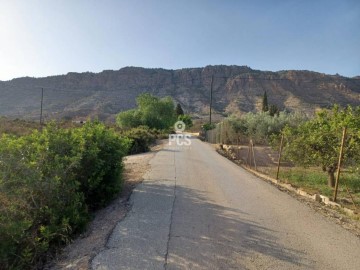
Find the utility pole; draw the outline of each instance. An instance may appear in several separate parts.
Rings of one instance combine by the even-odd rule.
[[[42,122],[43,122],[42,118],[43,110],[43,94],[44,90],[45,89],[41,88],[41,101],[40,116],[40,125],[42,128]]]
[[[210,109],[209,122],[210,126],[212,123],[212,99],[213,87],[213,83],[214,77],[212,74],[211,80],[211,84],[210,99]]]

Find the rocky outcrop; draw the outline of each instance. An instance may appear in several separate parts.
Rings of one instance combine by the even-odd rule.
[[[201,117],[209,112],[209,103],[211,79],[214,75],[213,90],[213,101],[214,109],[219,115],[237,114],[260,109],[263,92],[267,91],[269,103],[277,105],[281,109],[313,113],[316,109],[330,106],[335,103],[343,105],[360,105],[360,77],[349,78],[337,75],[329,75],[308,71],[282,71],[274,72],[254,70],[246,66],[226,66],[220,65],[201,68],[189,68],[176,70],[152,69],[133,67],[127,67],[116,71],[108,70],[98,73],[85,72],[39,78],[24,77],[0,83],[0,114],[15,118],[38,118],[40,109],[41,88],[44,88],[44,104],[43,108],[45,119],[58,118],[74,118],[96,116],[102,119],[113,119],[115,114],[120,111],[132,108],[136,105],[134,100],[141,92],[149,92],[159,96],[170,96],[188,112]]]

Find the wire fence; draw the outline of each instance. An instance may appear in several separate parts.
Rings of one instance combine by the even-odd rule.
[[[221,122],[217,124],[216,124],[214,129],[206,131],[205,135],[206,137],[206,141],[213,144],[218,144],[237,145],[250,143],[248,137],[240,133],[235,131],[231,124],[229,120],[225,120]]]
[[[203,135],[205,140],[212,144],[218,144],[219,152],[236,163],[267,175],[273,178],[277,178],[280,182],[289,183],[296,187],[301,188],[311,194],[318,193],[330,197],[334,197],[334,189],[329,187],[328,183],[330,174],[317,166],[309,166],[305,167],[297,166],[283,156],[282,155],[280,141],[278,147],[271,147],[263,140],[259,143],[239,132],[236,132],[228,119],[216,124],[214,129],[206,131]],[[342,153],[346,158],[346,166],[340,166],[339,177],[339,189],[335,191],[338,197],[337,201],[354,209],[360,210],[360,179],[359,164],[350,158],[346,157],[346,153]],[[352,129],[347,136],[353,136],[357,131]],[[338,140],[340,145],[342,139],[340,134]],[[287,142],[291,147],[291,142]],[[336,177],[336,172],[332,174]],[[336,194],[334,199],[336,200]]]

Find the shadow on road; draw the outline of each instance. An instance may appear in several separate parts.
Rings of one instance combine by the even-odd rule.
[[[173,212],[167,263],[167,269],[254,269],[274,267],[310,268],[311,262],[307,261],[304,252],[286,247],[279,243],[275,232],[264,227],[259,223],[250,221],[248,214],[236,209],[220,205],[209,200],[204,192],[183,187],[176,186],[176,198]],[[154,184],[147,184],[143,192],[145,192],[171,196],[173,189]]]
[[[133,208],[128,217],[119,223],[115,231],[116,237],[111,237],[107,246],[109,248],[93,261],[93,269],[159,269],[164,267],[164,258],[166,256],[165,269],[309,269],[313,263],[307,259],[303,252],[283,246],[275,236],[277,232],[268,229],[256,222],[250,221],[251,216],[240,209],[230,208],[223,204],[210,201],[206,193],[196,190],[181,186],[176,187],[176,196],[173,210],[170,206],[174,197],[174,187],[171,181],[163,181],[146,181],[135,195],[134,200],[143,202],[141,207]],[[168,224],[171,215],[170,235],[166,234]]]

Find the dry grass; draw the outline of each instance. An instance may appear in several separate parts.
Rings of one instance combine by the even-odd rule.
[[[8,119],[4,117],[0,117],[0,134],[9,134],[17,136],[21,136],[30,134],[34,129],[40,129],[40,127],[39,123],[34,122],[30,121],[16,119],[14,120]]]

